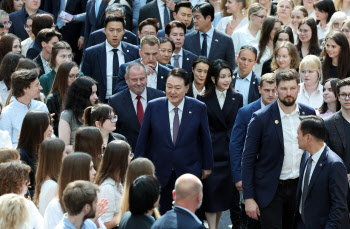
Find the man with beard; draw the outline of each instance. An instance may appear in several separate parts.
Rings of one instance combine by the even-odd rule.
[[[97,193],[99,191],[98,186],[87,181],[78,180],[73,182],[69,183],[63,193],[62,200],[67,213],[64,214],[63,218],[59,224],[54,229],[71,229],[75,228],[90,229],[96,229],[100,227],[97,221],[98,217],[96,217]]]
[[[300,122],[299,117],[305,115],[315,115],[315,110],[302,104],[296,103],[297,96],[299,91],[298,80],[299,74],[293,69],[281,71],[276,74],[276,89],[279,99],[270,105],[254,113],[248,128],[242,160],[242,173],[243,197],[245,200],[245,209],[248,216],[255,219],[261,218],[261,225],[263,229],[286,229],[293,228],[293,218],[296,193],[298,182],[300,164],[303,151],[298,148],[297,135],[297,129]]]

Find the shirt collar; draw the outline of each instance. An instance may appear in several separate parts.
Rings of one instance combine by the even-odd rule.
[[[183,49],[181,48],[178,54],[177,54],[173,52],[172,57],[174,57],[176,55],[180,55],[182,58],[183,54]]]
[[[164,2],[161,0],[157,0],[158,9],[160,7],[164,7],[165,2]]]
[[[183,111],[185,99],[185,97],[184,97],[181,102],[177,107],[177,109],[178,107],[180,111]],[[171,112],[175,107],[169,100],[168,103],[168,111]]]
[[[241,78],[239,75],[238,70],[237,72],[237,77],[240,77],[238,78],[244,80],[248,80],[248,82],[250,82],[252,77],[252,70],[245,78]]]
[[[116,49],[110,45],[106,39],[106,51],[108,52],[114,50],[112,49]],[[117,48],[119,51],[123,51],[122,50],[121,42],[120,42]]]
[[[195,93],[200,94],[203,92],[205,92],[205,85],[203,88],[201,92],[198,91],[195,86],[193,82],[192,85],[193,92],[197,92]]]
[[[261,104],[261,108],[264,108],[266,106],[263,102],[261,98],[260,102]]]
[[[33,98],[31,101],[27,107],[27,105],[20,102],[14,97],[13,98],[13,102],[15,106],[20,106],[24,108],[28,109],[28,106],[30,108],[32,104],[33,100]]]
[[[43,66],[49,66],[49,62],[44,59],[42,55],[42,53],[40,53],[41,61],[42,59]]]
[[[226,98],[227,90],[225,90],[222,92],[216,89],[215,89],[217,97],[222,97]]]
[[[317,164],[318,161],[324,150],[326,145],[323,143],[323,147],[313,155],[311,157],[313,161]]]
[[[140,96],[144,99],[147,99],[147,96],[146,87],[141,94]],[[131,95],[132,101],[136,100],[137,95],[134,93],[129,89]]]
[[[300,87],[302,92],[304,93],[308,93],[307,92],[305,88],[305,83],[303,82],[304,83],[300,83]],[[319,83],[317,88],[315,92],[319,92],[323,93],[323,86]]]
[[[214,27],[212,26],[210,30],[206,32],[207,36],[208,37],[212,38],[213,36],[214,31]],[[205,34],[203,32],[199,31],[201,37],[202,34]]]
[[[187,212],[200,224],[202,224],[202,223],[199,219],[194,213],[183,207],[176,205],[175,204],[175,208],[178,208],[183,210]]]
[[[280,113],[281,119],[285,116],[292,116],[296,114],[299,114],[299,108],[298,103],[296,103],[296,107],[294,111],[289,114],[285,114],[282,109],[281,110],[278,100],[277,102]]]

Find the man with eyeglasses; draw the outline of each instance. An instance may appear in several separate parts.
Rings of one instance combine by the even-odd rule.
[[[138,31],[138,36],[140,41],[141,41],[143,37],[150,35],[155,36],[157,36],[159,28],[159,23],[157,19],[153,18],[150,18],[146,19],[140,23],[139,22]]]

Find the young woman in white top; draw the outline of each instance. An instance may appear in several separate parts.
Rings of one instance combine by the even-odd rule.
[[[323,99],[324,101],[322,105],[319,109],[316,109],[316,115],[324,119],[332,115],[336,112],[340,110],[341,106],[339,101],[338,99],[337,88],[336,86],[339,80],[340,79],[335,78],[331,78],[325,81],[323,88]]]
[[[295,6],[295,7],[292,12],[291,17],[291,27],[293,30],[293,32],[295,44],[297,44],[297,35],[299,23],[306,17],[308,17],[308,13],[305,7],[303,6]]]
[[[319,108],[323,103],[323,87],[320,82],[323,80],[322,75],[321,64],[320,60],[317,56],[313,55],[308,55],[300,62],[299,72],[301,79],[300,87],[297,99],[297,102],[307,105],[313,108]]]
[[[108,199],[107,209],[105,213],[100,218],[107,228],[113,228],[118,226],[117,221],[120,211],[120,205],[123,192],[123,188],[125,180],[126,172],[129,164],[133,156],[130,145],[124,141],[120,140],[114,140],[107,145],[105,152],[98,171],[96,176],[95,183],[99,185],[98,202],[102,199]]]
[[[235,56],[237,57],[239,53],[240,48],[245,45],[248,45],[257,46],[259,41],[262,26],[265,19],[267,15],[267,11],[265,7],[258,3],[254,3],[249,7],[248,12],[248,17],[249,23],[243,27],[235,31],[232,35],[235,51]]]
[[[57,182],[61,167],[62,161],[66,157],[65,145],[64,141],[58,138],[48,138],[43,141],[40,145],[39,149],[37,170],[35,180],[36,178],[36,187],[34,197],[34,202],[38,208],[42,216],[44,216],[45,211],[49,203],[55,196],[57,192],[58,187]]]
[[[283,23],[283,25],[287,25],[289,26],[291,22],[291,15],[292,11],[294,8],[294,4],[293,0],[282,0],[278,3],[277,10],[277,14],[280,19]]]
[[[333,2],[330,0],[320,0],[315,3],[314,2],[314,7],[317,21],[318,25],[317,24],[318,35],[318,39],[321,41],[323,41],[327,34],[328,28],[328,23],[330,20],[330,19],[335,12],[335,8]]]
[[[239,29],[246,25],[248,23],[247,14],[247,10],[249,6],[246,0],[227,0],[227,1],[225,5],[227,14],[228,13],[233,15],[231,16],[227,16],[222,18],[218,23],[216,29],[230,36],[231,36],[233,32],[237,29]]]
[[[308,17],[311,17],[315,19],[316,21],[316,16],[314,7],[314,3],[318,1],[316,0],[302,0],[302,4],[301,5],[305,7],[308,13]]]
[[[273,54],[273,57],[271,65],[271,69],[276,73],[283,70],[292,69],[297,69],[299,66],[300,60],[297,49],[296,49],[295,45],[288,41],[284,41],[284,42],[279,43],[276,47]]]

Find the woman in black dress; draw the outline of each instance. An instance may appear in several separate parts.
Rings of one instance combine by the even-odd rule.
[[[233,189],[234,189],[231,175],[229,149],[230,136],[236,117],[239,108],[243,107],[243,98],[241,94],[233,91],[230,87],[232,79],[232,70],[229,64],[223,60],[218,59],[214,61],[210,67],[207,75],[206,84],[206,90],[204,96],[198,96],[198,99],[205,103],[207,107],[208,119],[212,141],[214,161],[214,167],[211,174],[207,179],[203,180],[203,205],[208,223],[210,229],[217,229],[222,211],[228,210],[232,207]]]

